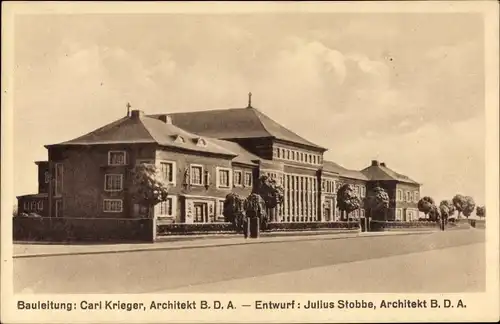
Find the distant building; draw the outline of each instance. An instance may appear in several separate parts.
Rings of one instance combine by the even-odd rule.
[[[353,183],[360,198],[364,198],[375,184],[386,188],[391,198],[391,206],[387,218],[391,220],[408,220],[418,217],[416,207],[419,197],[419,184],[387,168],[385,164],[373,161],[371,166],[360,171],[346,169],[333,162],[323,160],[323,154],[327,149],[308,141],[269,118],[250,104],[245,108],[151,115],[135,110],[126,116],[78,138],[58,144],[48,145],[48,161],[39,162],[39,194],[18,196],[19,212],[39,211],[42,216],[59,217],[94,217],[117,218],[140,217],[143,211],[131,201],[128,191],[130,182],[128,170],[138,163],[154,163],[160,168],[163,176],[171,185],[168,199],[155,207],[154,214],[159,223],[198,223],[223,222],[223,201],[228,193],[235,192],[245,196],[250,194],[259,176],[266,174],[278,180],[285,187],[285,201],[278,209],[274,222],[297,222],[336,221],[341,218],[336,203],[336,191],[344,183]],[[363,206],[350,216],[354,218],[366,216]]]

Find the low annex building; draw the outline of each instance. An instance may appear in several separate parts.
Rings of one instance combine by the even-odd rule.
[[[194,112],[148,115],[134,109],[124,117],[80,137],[59,144],[47,145],[48,161],[37,162],[39,189],[38,194],[18,196],[18,213],[36,213],[45,217],[110,218],[142,217],[145,211],[132,203],[127,190],[130,182],[127,171],[137,163],[154,163],[159,167],[165,179],[171,184],[168,199],[155,207],[154,215],[159,223],[208,223],[225,221],[222,213],[225,196],[232,191],[244,196],[249,195],[261,175],[266,174],[278,180],[285,189],[285,201],[277,210],[274,222],[331,222],[340,220],[340,213],[336,205],[336,191],[344,183],[352,183],[361,199],[376,185],[385,187],[391,199],[390,209],[386,216],[388,220],[409,220],[418,218],[419,183],[391,170],[383,163],[373,160],[370,166],[360,171],[350,170],[323,158],[326,149],[307,140],[282,126],[252,106],[250,99],[248,107]],[[366,217],[363,206],[350,217]]]

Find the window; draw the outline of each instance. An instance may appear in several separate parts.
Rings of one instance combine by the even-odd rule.
[[[56,163],[55,166],[55,196],[60,196],[62,195],[63,185],[63,164],[61,163]]]
[[[407,191],[406,196],[406,200],[407,202],[411,202],[411,192]]]
[[[402,218],[402,211],[401,209],[397,209],[396,212],[396,220],[401,220]]]
[[[360,195],[360,187],[359,186],[355,186],[355,195],[359,197]]]
[[[122,212],[123,210],[123,201],[120,199],[104,199],[103,207],[103,211],[106,212]]]
[[[202,138],[199,138],[197,141],[197,146],[201,146],[203,147],[207,146],[207,145],[206,141]]]
[[[277,158],[280,158],[280,153],[281,151],[278,147],[277,149]]]
[[[286,153],[286,159],[289,160],[290,158],[290,150],[287,150]]]
[[[360,214],[363,219],[365,216],[365,210],[364,209],[360,209]]]
[[[291,159],[294,160],[295,160],[295,151],[291,151]]]
[[[126,152],[124,151],[109,151],[108,154],[108,164],[111,165],[125,165],[126,163]]]
[[[250,172],[245,172],[245,175],[244,184],[247,188],[248,187],[252,186],[252,173]]]
[[[203,184],[203,180],[202,176],[203,172],[203,167],[201,166],[196,166],[192,165],[191,168],[191,184],[196,185],[201,185]]]
[[[317,158],[315,154],[313,157],[313,163],[316,164],[317,162],[316,163],[316,158]]]
[[[419,193],[420,192],[416,191],[414,193],[414,201],[417,202],[419,201]]]
[[[234,176],[233,174],[234,180],[234,185],[237,186],[241,186],[242,184],[242,172],[240,171],[234,171]]]
[[[45,183],[49,183],[50,177],[49,172],[47,171],[45,171],[44,175],[44,179]]]
[[[41,200],[37,202],[37,209],[38,211],[42,211],[43,209],[43,200]]]
[[[30,205],[28,201],[25,201],[23,205],[24,206],[24,210],[27,211],[29,211],[30,207]]]
[[[223,213],[224,211],[224,200],[219,200],[218,203],[218,213],[219,217],[224,217]]]
[[[403,195],[402,190],[397,190],[397,195],[398,193],[397,200],[399,201],[403,201]]]
[[[121,174],[106,174],[105,177],[105,191],[121,191],[123,188],[123,175]]]
[[[365,197],[366,195],[366,187],[364,186],[362,186],[360,187],[361,191],[361,197]]]
[[[175,171],[175,164],[174,162],[160,161],[159,165],[159,169],[164,180],[169,183],[175,184],[174,169]]]
[[[229,187],[230,185],[230,170],[226,169],[219,169],[218,172],[218,187]]]
[[[174,214],[174,210],[173,197],[168,197],[165,201],[158,203],[155,207],[155,215],[158,217],[162,217],[173,216]]]
[[[175,142],[178,143],[182,144],[185,143],[185,139],[181,136],[179,135],[175,138]]]
[[[31,201],[30,208],[31,206],[30,210],[32,211],[36,211],[36,201]]]

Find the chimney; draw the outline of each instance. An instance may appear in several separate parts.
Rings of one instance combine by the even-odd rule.
[[[142,118],[144,116],[144,112],[140,110],[132,110],[131,113],[131,118]]]
[[[386,166],[385,162],[383,162],[379,164],[381,165],[379,166],[385,167],[386,167]]]
[[[159,119],[162,121],[167,124],[172,124],[172,121],[171,116],[167,115],[161,115],[160,114]]]
[[[379,164],[378,160],[372,160],[371,165],[374,166],[379,166]]]

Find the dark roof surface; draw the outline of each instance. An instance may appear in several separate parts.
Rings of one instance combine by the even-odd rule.
[[[166,123],[158,119],[143,116],[127,116],[95,130],[87,134],[71,140],[55,145],[85,145],[108,144],[156,143],[163,146],[180,148],[193,151],[226,155],[235,157],[237,154],[219,145],[217,141],[202,136],[206,143],[205,147],[196,144],[200,136],[186,131],[174,125]],[[184,142],[178,140],[179,135],[183,138]]]
[[[254,138],[259,137],[273,137],[277,139],[308,146],[323,150],[327,150],[305,139],[276,122],[258,110],[252,107],[240,108],[200,111],[191,112],[173,113],[168,114],[172,119],[173,124],[193,133],[220,139]],[[156,118],[165,114],[150,115]]]
[[[406,183],[415,184],[420,184],[415,181],[404,175],[396,172],[383,165],[372,165],[360,171],[370,180],[375,181],[387,181],[393,180]]]
[[[369,180],[362,172],[355,170],[353,170],[347,169],[332,161],[324,160],[323,163],[324,164],[323,169],[326,171],[337,173],[342,177],[360,180],[365,180],[365,181]]]

